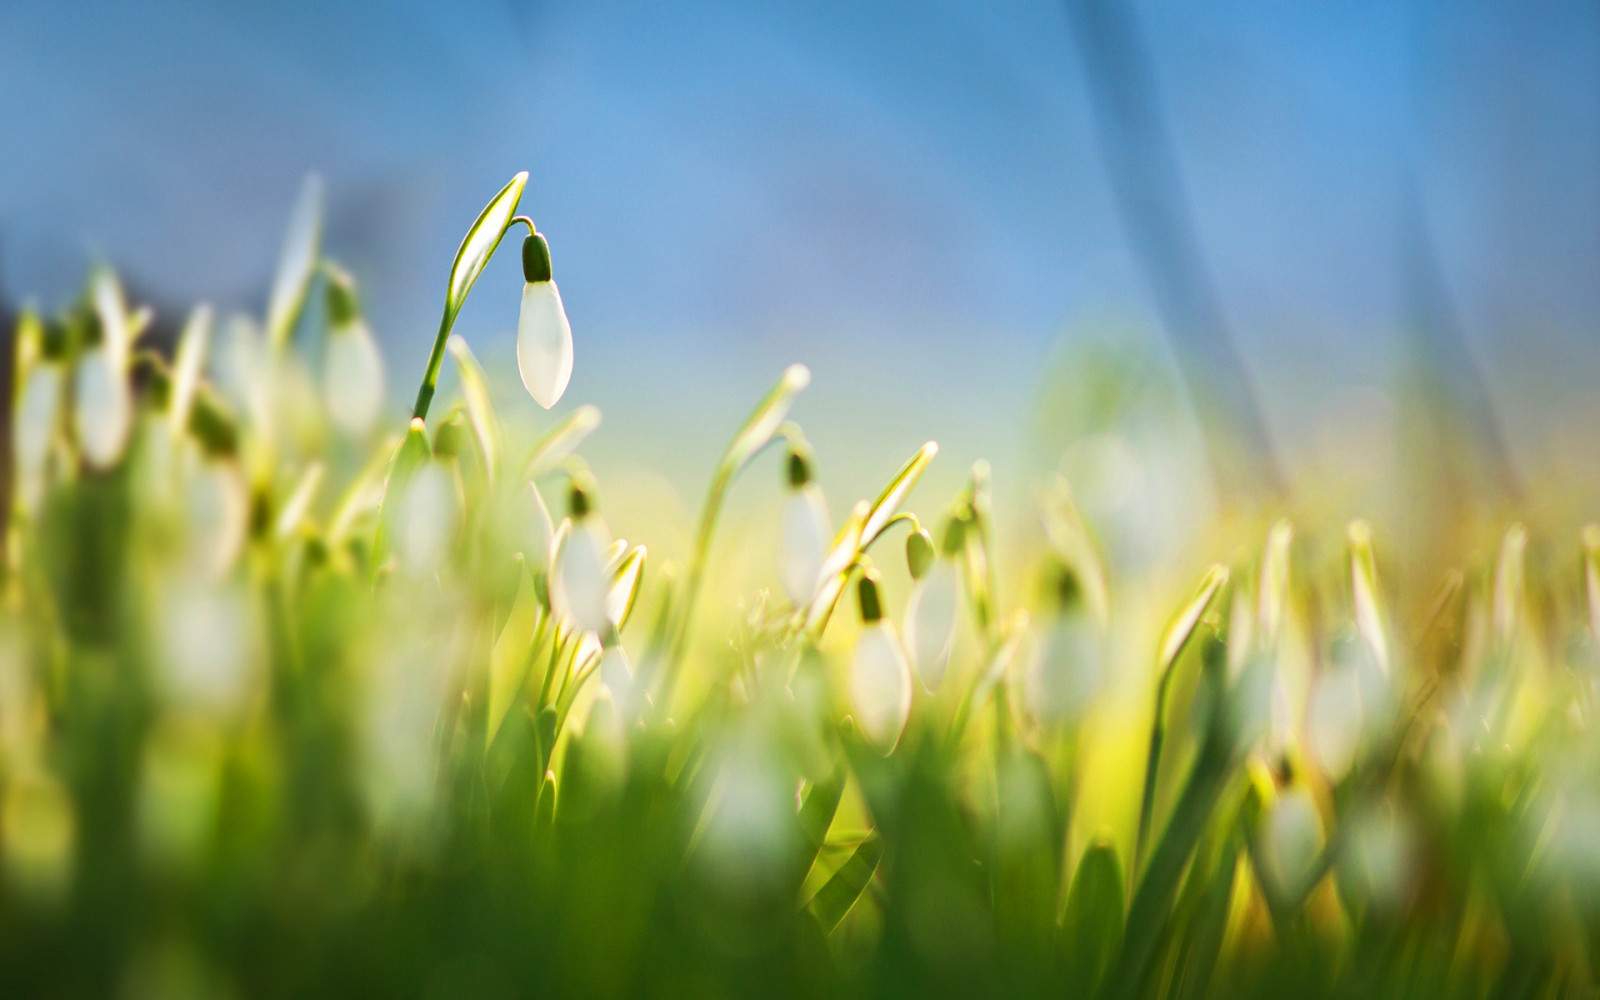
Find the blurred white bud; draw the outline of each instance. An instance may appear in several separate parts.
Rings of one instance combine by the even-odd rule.
[[[400,496],[395,517],[393,543],[405,570],[414,575],[421,575],[437,569],[444,561],[457,517],[455,490],[449,476],[440,465],[430,462],[418,469]]]
[[[960,600],[960,576],[952,559],[941,558],[913,585],[904,614],[904,628],[911,660],[921,681],[929,691],[937,690],[947,670],[954,640]]]
[[[62,376],[60,368],[52,364],[40,363],[33,366],[26,379],[16,409],[14,433],[16,471],[22,502],[26,507],[35,508],[42,488],[45,466],[55,432],[62,392]]]
[[[1350,891],[1377,907],[1387,910],[1403,905],[1410,896],[1416,883],[1417,847],[1413,827],[1406,817],[1387,804],[1377,804],[1361,810],[1351,819],[1343,849],[1338,852],[1343,876],[1341,891]]]
[[[813,482],[791,491],[785,503],[782,519],[782,546],[779,562],[780,578],[785,591],[795,605],[807,605],[815,594],[821,574],[823,560],[832,534],[829,517],[821,491]]]
[[[169,582],[163,589],[159,628],[158,669],[165,695],[177,704],[219,714],[232,713],[241,705],[250,689],[253,652],[260,640],[248,594],[238,585],[220,586],[199,580]]]
[[[1312,888],[1312,880],[1326,839],[1321,816],[1309,792],[1301,787],[1293,787],[1284,791],[1268,808],[1262,819],[1258,845],[1264,878],[1282,898],[1297,900]]]
[[[1355,669],[1334,661],[1314,681],[1308,708],[1308,725],[1312,754],[1328,779],[1336,784],[1347,775],[1354,763],[1362,732],[1362,714],[1359,678]]]
[[[887,620],[879,620],[865,625],[857,642],[848,686],[849,700],[854,718],[864,735],[886,753],[893,751],[909,719],[912,696],[910,669],[898,638]]]
[[[606,570],[609,537],[602,520],[593,514],[572,522],[552,567],[550,593],[553,608],[581,631],[603,632],[608,628],[607,595],[612,580]]]
[[[547,409],[554,406],[564,393],[572,373],[574,361],[572,334],[557,287],[552,280],[525,283],[518,323],[517,352],[519,373],[526,389],[539,405]]]
[[[620,643],[614,643],[606,648],[602,654],[598,670],[602,685],[610,691],[614,702],[626,717],[633,679],[633,669],[625,650]]]
[[[1035,719],[1047,726],[1074,726],[1079,723],[1098,692],[1102,681],[1104,650],[1100,632],[1089,615],[1078,609],[1062,611],[1049,620],[1034,655],[1028,663],[1025,678],[1026,704]]]
[[[382,358],[370,329],[359,317],[333,327],[328,334],[323,375],[323,392],[326,409],[334,424],[351,436],[362,436],[371,430],[381,413],[385,392],[385,372]]]
[[[121,354],[104,345],[88,350],[78,361],[75,388],[75,428],[84,456],[91,465],[103,469],[112,465],[121,457],[131,429],[133,400]]]

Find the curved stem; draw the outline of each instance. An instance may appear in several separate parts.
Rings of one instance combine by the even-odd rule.
[[[434,394],[454,317],[448,305],[447,306],[429,358],[413,409],[413,418],[425,420]]]

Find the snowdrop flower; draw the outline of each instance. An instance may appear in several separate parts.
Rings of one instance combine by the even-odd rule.
[[[1104,653],[1099,629],[1084,605],[1077,576],[1070,570],[1063,568],[1057,586],[1057,607],[1045,625],[1041,641],[1025,675],[1025,702],[1035,719],[1043,725],[1071,727],[1080,722],[1101,685]]]
[[[611,581],[607,571],[609,535],[603,521],[592,509],[592,493],[588,485],[575,478],[569,497],[569,529],[554,555],[550,578],[551,601],[555,611],[580,630],[604,633],[611,623],[607,613],[607,596]]]
[[[910,593],[904,615],[905,632],[911,660],[921,681],[929,691],[937,690],[947,670],[954,639],[960,598],[960,576],[955,558],[962,546],[962,522],[952,519],[946,527],[941,554],[930,566],[918,566],[927,532],[913,533],[908,540],[908,563],[916,580]]]
[[[782,547],[779,560],[779,574],[784,590],[795,605],[807,605],[815,595],[832,531],[825,501],[813,478],[809,457],[801,447],[790,449],[788,465],[789,495],[782,514]]]
[[[863,629],[857,641],[848,687],[849,699],[854,717],[863,734],[885,754],[892,752],[903,732],[909,718],[912,696],[912,681],[909,667],[899,639],[889,621],[883,617],[876,574],[868,569],[861,578],[859,592]]]
[[[1369,641],[1352,630],[1334,640],[1329,666],[1316,678],[1308,706],[1308,723],[1311,750],[1328,778],[1336,783],[1347,774],[1356,760],[1358,749],[1365,741],[1374,738],[1392,709],[1392,694]]]
[[[85,352],[78,360],[75,389],[75,428],[84,456],[93,467],[107,468],[121,457],[132,426],[133,402],[127,376],[131,339],[121,288],[109,271],[102,270],[95,276],[92,293],[94,311],[101,334],[100,342]]]
[[[60,368],[47,362],[37,362],[28,373],[16,408],[14,442],[19,487],[24,505],[30,508],[35,506],[43,487],[45,467],[55,432],[62,390],[62,376]]]
[[[573,369],[573,344],[570,326],[556,285],[553,281],[548,245],[542,235],[535,233],[525,239],[523,247],[523,264],[526,283],[522,298],[518,325],[517,352],[519,372],[524,385],[538,404],[547,409],[558,403],[567,386]]]
[[[361,317],[351,278],[343,269],[330,264],[325,266],[327,277],[327,310],[329,322],[323,373],[323,395],[328,414],[336,426],[353,436],[362,436],[371,430],[380,415],[385,393],[385,376],[383,362],[371,331]]]
[[[605,646],[598,668],[599,678],[605,690],[609,691],[614,702],[624,717],[630,717],[634,674],[630,659],[620,641],[613,640]]]
[[[1262,819],[1258,843],[1263,877],[1283,899],[1297,900],[1310,890],[1318,859],[1326,839],[1321,815],[1309,792],[1302,786],[1296,785],[1280,794],[1268,808]]]
[[[412,575],[420,576],[436,570],[445,560],[457,517],[457,501],[454,485],[445,470],[437,463],[428,462],[416,471],[400,496],[396,512],[394,543],[404,569]]]

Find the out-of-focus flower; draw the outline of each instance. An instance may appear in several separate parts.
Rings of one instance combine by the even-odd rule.
[[[519,373],[526,389],[539,405],[547,409],[555,405],[564,393],[572,374],[574,359],[572,334],[559,292],[553,280],[548,246],[543,236],[536,233],[525,238],[523,249],[523,263],[526,282],[522,297],[518,323],[517,352]]]
[[[905,609],[904,626],[911,660],[923,684],[930,691],[937,690],[947,670],[954,640],[961,594],[960,573],[956,561],[962,545],[960,521],[952,519],[946,529],[940,555],[914,584]]]
[[[1098,692],[1102,681],[1104,650],[1100,630],[1084,603],[1076,574],[1063,567],[1057,581],[1053,611],[1045,621],[1035,654],[1027,665],[1025,679],[1025,702],[1034,718],[1043,725],[1054,727],[1074,727],[1079,723]]]
[[[360,436],[371,430],[381,413],[385,391],[385,373],[382,358],[371,331],[361,316],[352,280],[342,269],[327,265],[327,309],[329,321],[323,372],[323,392],[326,409],[334,424],[351,435]]]
[[[809,456],[800,448],[791,448],[789,455],[787,475],[790,492],[783,509],[782,526],[782,545],[779,561],[780,578],[786,594],[795,605],[804,605],[810,602],[816,591],[832,531],[824,497],[814,481]]]
[[[607,612],[607,595],[612,581],[606,569],[610,536],[603,521],[593,509],[592,487],[576,477],[570,492],[568,528],[553,556],[550,595],[553,609],[580,630],[603,633],[611,626]]]
[[[1263,877],[1280,896],[1286,899],[1298,899],[1309,890],[1326,837],[1320,813],[1308,790],[1297,785],[1284,790],[1268,807],[1262,818],[1258,844]]]
[[[912,695],[912,679],[904,651],[891,623],[883,617],[875,574],[868,570],[862,577],[859,590],[863,629],[857,641],[849,682],[849,700],[856,723],[867,738],[886,754],[893,750],[904,730],[910,715]]]

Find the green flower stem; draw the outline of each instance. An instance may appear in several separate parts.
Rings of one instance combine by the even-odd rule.
[[[454,311],[447,305],[430,355],[413,409],[413,418],[425,420],[435,391],[454,317]]]

